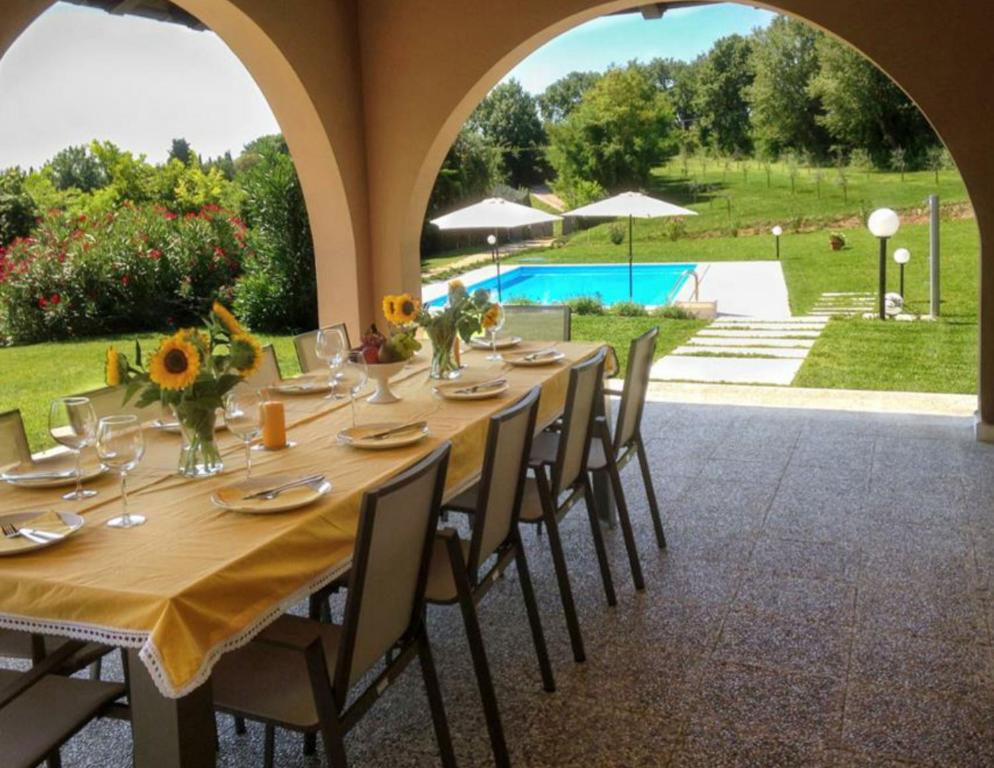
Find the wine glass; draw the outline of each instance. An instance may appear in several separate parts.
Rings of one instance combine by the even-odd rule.
[[[486,329],[490,337],[491,345],[491,354],[487,356],[487,359],[493,361],[503,361],[502,355],[497,351],[496,342],[497,333],[504,327],[506,319],[504,309],[500,303],[494,303],[487,312],[485,318],[487,322]]]
[[[338,375],[338,380],[349,392],[351,404],[353,428],[357,427],[357,420],[355,398],[367,381],[368,373],[366,362],[361,352],[352,351],[347,354],[342,362],[341,369]]]
[[[338,377],[338,372],[348,348],[344,334],[340,328],[334,327],[319,330],[315,341],[315,355],[328,364],[330,371],[329,383],[332,389],[329,398],[340,399],[345,396],[337,394],[336,390]]]
[[[241,439],[244,444],[246,459],[246,477],[251,478],[252,471],[251,450],[251,444],[262,433],[262,411],[261,406],[263,399],[258,391],[248,390],[231,392],[224,397],[224,413],[225,423],[230,431]]]
[[[66,500],[82,500],[95,496],[98,491],[82,488],[81,454],[84,447],[94,444],[97,422],[96,414],[89,399],[85,397],[63,397],[51,402],[49,417],[49,432],[57,442],[74,452],[76,484],[75,490],[65,494],[62,498]]]
[[[127,528],[145,524],[145,516],[129,514],[126,484],[127,473],[137,467],[144,455],[145,443],[141,425],[137,415],[116,415],[101,418],[96,429],[96,450],[101,463],[106,469],[118,472],[121,479],[122,514],[108,521],[107,526],[119,528]]]

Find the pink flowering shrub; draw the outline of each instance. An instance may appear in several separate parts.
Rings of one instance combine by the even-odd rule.
[[[41,217],[30,237],[15,239],[6,249],[0,248],[0,340],[10,343],[26,343],[62,338],[173,327],[191,323],[204,316],[215,298],[231,304],[234,284],[248,255],[245,226],[235,215],[215,205],[206,205],[197,212],[178,216],[156,206],[137,206],[126,203],[115,211],[98,217],[72,216],[55,209]]]

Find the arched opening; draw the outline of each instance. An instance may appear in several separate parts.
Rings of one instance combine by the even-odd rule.
[[[747,235],[761,234],[765,237],[773,225],[788,222],[784,226],[791,234],[804,231],[811,233],[819,225],[824,232],[824,242],[818,246],[828,250],[827,235],[837,226],[853,229],[850,235],[851,242],[845,253],[836,258],[852,255],[855,251],[862,255],[854,261],[854,268],[862,269],[865,265],[866,271],[863,286],[847,285],[833,285],[828,281],[813,298],[820,298],[822,290],[825,296],[833,296],[835,292],[855,292],[861,287],[868,293],[871,286],[876,289],[876,277],[873,273],[876,267],[876,253],[873,242],[867,235],[864,224],[867,214],[875,207],[886,205],[902,208],[918,208],[929,192],[938,190],[934,187],[927,189],[931,182],[931,175],[924,185],[900,201],[892,196],[888,198],[888,193],[883,191],[864,192],[864,189],[855,190],[841,189],[837,186],[838,182],[852,183],[855,188],[857,179],[850,179],[849,174],[855,175],[854,171],[848,170],[837,175],[831,166],[836,165],[835,160],[829,160],[824,164],[829,166],[827,172],[823,168],[814,169],[813,164],[803,173],[816,175],[816,182],[811,182],[811,191],[814,192],[814,183],[818,184],[818,197],[821,198],[823,191],[827,189],[826,196],[835,195],[841,201],[843,194],[848,194],[848,202],[852,207],[851,216],[839,217],[840,222],[844,217],[855,221],[843,224],[816,224],[818,213],[813,210],[805,210],[802,203],[791,202],[790,197],[776,203],[783,209],[772,214],[781,217],[780,221],[774,220],[761,220],[762,230],[754,226],[750,230],[749,213],[745,213],[746,221],[739,222],[740,201],[736,200],[736,213],[732,214],[732,192],[724,193],[720,192],[716,195],[707,192],[702,195],[701,200],[710,200],[713,207],[716,198],[719,205],[728,205],[727,230],[733,230],[736,237],[742,232]],[[950,357],[944,358],[944,364],[951,368],[957,369],[957,379],[955,383],[944,385],[952,388],[937,391],[964,393],[971,393],[976,391],[974,362],[976,350],[976,340],[974,335],[976,326],[976,306],[973,302],[976,278],[973,272],[975,267],[977,250],[974,240],[975,231],[972,222],[964,226],[968,231],[965,245],[959,236],[953,237],[962,227],[958,224],[943,227],[944,232],[948,230],[953,239],[949,241],[951,246],[955,243],[956,251],[951,247],[944,253],[947,265],[952,266],[951,256],[963,254],[961,261],[969,261],[969,278],[964,293],[968,296],[969,310],[964,313],[953,310],[952,304],[947,305],[947,316],[961,315],[941,332],[950,331],[950,336],[939,339],[940,334],[937,330],[934,338],[923,339],[916,348],[925,359],[937,353],[941,354],[954,347],[958,350],[955,354],[956,362]],[[812,387],[829,386],[847,389],[868,389],[885,388],[913,390],[920,386],[924,386],[926,390],[931,390],[934,384],[910,380],[905,380],[895,371],[889,382],[884,384],[885,376],[880,375],[875,379],[868,375],[863,375],[858,371],[843,371],[833,370],[830,375],[825,371],[819,371],[816,375],[810,372],[813,368],[830,366],[837,370],[857,359],[869,360],[871,356],[857,354],[846,347],[844,355],[836,351],[843,347],[837,327],[833,325],[832,333],[828,335],[837,346],[837,350],[824,349],[824,338],[820,343],[820,354],[802,363],[800,353],[797,354],[799,362],[770,364],[770,368],[780,367],[786,370],[793,365],[804,365],[804,374],[798,381],[804,381],[803,386]],[[803,30],[809,35],[825,39],[821,42],[830,42],[832,55],[838,58],[841,54],[835,53],[836,49],[840,50],[850,59],[856,59],[856,54],[850,53],[855,50],[843,43],[838,42],[834,36],[826,36],[815,27],[800,19],[784,16],[780,20],[783,25],[791,25],[792,29]],[[914,251],[915,259],[913,266],[919,270],[918,274],[924,276],[927,271],[928,250],[926,232],[922,225],[916,229],[903,231],[901,237],[914,235],[914,243],[908,243]],[[694,361],[680,359],[672,362],[688,363],[687,368],[711,367],[715,369],[714,373],[717,378],[718,370],[731,367],[732,359],[714,361],[713,366],[704,366],[702,358],[707,354],[722,355],[728,358],[737,358],[730,347],[710,353],[701,351],[681,350],[680,354],[696,357]],[[653,194],[653,189],[658,190],[666,199],[681,205],[686,205],[691,200],[696,200],[696,195],[683,194],[688,191],[677,184],[668,184],[665,188],[653,185],[645,190]],[[838,300],[826,298],[824,307],[817,301],[805,299],[800,302],[800,306],[794,305],[794,275],[788,273],[787,281],[790,288],[791,302],[794,315],[805,315],[813,308],[820,312],[827,307],[828,303]],[[536,252],[529,254],[528,263],[547,261],[556,265],[572,263],[568,255],[569,247],[563,250],[550,251],[546,254]],[[791,383],[791,375],[797,381],[798,373],[783,373],[779,371],[766,379],[746,379],[747,374],[743,371],[741,381],[751,383]],[[794,352],[778,352],[772,349],[762,351],[757,350],[748,352],[748,359],[744,367],[764,368],[764,363],[754,365],[756,358],[766,354],[768,359],[773,359],[775,354],[780,355],[785,359]],[[610,257],[604,252],[593,253],[588,250],[578,260],[583,262],[594,261],[609,261]],[[755,317],[761,317],[765,312],[765,308],[758,305],[754,311],[742,313],[738,312],[742,305],[734,305],[735,309],[730,306],[723,314],[749,314]],[[888,257],[890,283],[893,287],[889,287],[887,291],[897,291],[897,281],[898,267]],[[707,262],[708,256],[704,248],[699,251],[695,249],[690,253],[703,255],[679,255],[679,260],[693,261],[702,258]],[[927,295],[927,288],[923,287],[919,297],[924,300],[915,311],[917,315],[928,314]],[[771,258],[773,254],[773,239],[768,237],[769,247],[768,252],[764,244],[761,254],[757,254],[757,258]],[[909,211],[911,218],[905,220],[905,224],[916,221],[921,222],[926,220],[924,213],[917,211]],[[591,68],[589,62],[579,58],[575,63],[575,69],[582,72]],[[661,249],[655,253],[660,256],[659,260],[672,262],[678,260]],[[648,27],[652,25],[665,26],[668,15],[661,21],[638,22]],[[498,90],[490,93],[498,92],[503,96],[507,94],[508,83],[504,81],[498,86]],[[916,110],[909,109],[916,117],[924,132],[931,135]],[[679,381],[695,381],[708,380],[693,376],[680,376]],[[824,148],[823,152],[828,155],[828,140],[820,136],[819,140]],[[689,220],[692,229],[697,222],[706,218],[708,211],[700,211],[706,215],[696,219]],[[818,275],[826,272],[828,266],[809,270]],[[737,173],[741,166],[745,172],[747,163],[737,162],[733,165]],[[721,165],[722,159],[709,160],[712,169]],[[871,297],[852,298],[853,305],[858,302],[870,301]],[[879,374],[879,367],[890,369],[889,365],[878,359],[878,369],[874,374]],[[728,158],[733,150],[725,150],[723,154],[726,165],[730,165]],[[597,58],[601,52],[595,47],[590,52],[592,58]],[[869,180],[870,174],[859,174],[858,181]],[[474,126],[479,126],[479,116],[475,113],[472,118]],[[919,327],[922,332],[936,330],[934,326]],[[624,61],[623,54],[615,52],[615,61]],[[617,260],[622,260],[623,248],[617,248]],[[536,91],[533,87],[531,97],[536,97],[543,88],[539,87]],[[960,200],[964,199],[961,186],[956,192]],[[666,196],[665,191],[671,191],[679,197],[673,198]],[[563,290],[581,290],[578,286],[563,287]],[[665,56],[665,45],[660,45],[659,54]],[[902,247],[907,243],[895,242],[891,247]],[[891,194],[900,194],[901,190],[896,185]],[[905,354],[897,362],[903,364],[908,360]],[[745,237],[734,242],[752,241],[753,238]],[[714,227],[712,235],[719,238],[718,228]],[[667,372],[667,376],[677,376],[677,370]],[[761,168],[757,162],[755,172],[762,174]],[[783,268],[794,268],[796,264],[785,264]],[[526,270],[538,271],[537,267],[527,266]],[[465,111],[467,104],[461,103],[459,109]],[[750,284],[747,290],[755,291],[756,286]],[[575,207],[583,203],[575,202],[567,207]],[[827,265],[831,260],[826,256],[823,262]],[[897,93],[897,90],[888,84],[889,90]],[[867,324],[864,331],[874,331]],[[936,388],[945,386],[940,382],[935,384]],[[951,269],[947,279],[953,280]],[[966,371],[966,376],[958,375],[960,371]],[[728,34],[726,30],[717,33],[718,35]],[[493,101],[493,97],[487,96],[487,102]],[[689,20],[685,20],[685,25],[693,24]],[[625,233],[618,233],[620,241]],[[736,377],[726,381],[740,381]],[[704,18],[703,11],[700,17],[695,16],[691,18]],[[869,312],[872,307],[868,305],[865,311]],[[858,348],[859,344],[853,344],[852,349]],[[938,186],[938,173],[934,181]],[[881,345],[888,349],[894,345]],[[610,194],[621,190],[614,188]],[[722,174],[718,173],[719,179],[723,181]],[[451,164],[451,158],[447,163],[447,169]],[[752,36],[747,35],[747,39],[754,40]],[[851,368],[856,369],[856,364],[852,363]],[[483,252],[486,247],[476,249]],[[902,172],[901,179],[903,185],[904,180]],[[736,289],[732,284],[732,293]],[[738,374],[738,370],[729,373]],[[860,58],[860,63],[867,60]],[[588,31],[587,36],[594,35]],[[681,366],[680,373],[685,372]],[[495,73],[490,72],[488,78]],[[843,167],[841,161],[837,165]],[[713,172],[710,180],[714,180]],[[508,113],[504,112],[505,120]],[[706,21],[701,24],[706,27]],[[944,189],[944,194],[950,190]],[[607,237],[601,237],[605,242]],[[756,344],[757,349],[762,345]],[[924,312],[917,311],[924,308]],[[796,163],[796,150],[794,154]],[[861,217],[863,222],[858,222]],[[748,203],[753,201],[742,201]]]
[[[357,326],[361,315],[365,315],[366,275],[358,256],[364,236],[364,196],[361,168],[356,166],[355,142],[361,141],[350,124],[332,111],[320,88],[309,88],[307,80],[314,77],[316,62],[302,66],[283,51],[290,49],[264,31],[265,18],[255,18],[233,2],[216,3],[185,0],[175,4],[174,13],[185,14],[215,32],[240,60],[261,89],[279,123],[293,157],[310,217],[315,254],[320,316],[325,320],[345,320]],[[17,3],[5,10],[0,37],[0,53],[5,52],[22,30],[54,3],[50,0]],[[340,94],[352,91],[351,69],[344,65],[331,77]],[[295,53],[304,59],[311,52],[298,48]],[[338,157],[346,157],[344,175]],[[347,60],[349,52],[340,54]]]

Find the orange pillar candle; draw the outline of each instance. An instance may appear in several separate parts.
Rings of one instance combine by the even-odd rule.
[[[453,342],[453,358],[457,369],[462,367],[461,362],[461,349],[460,338],[457,334]]]
[[[263,444],[266,449],[277,450],[286,447],[286,431],[284,405],[281,401],[269,400],[261,403],[263,428]]]

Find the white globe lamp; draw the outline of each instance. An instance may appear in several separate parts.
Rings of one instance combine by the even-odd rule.
[[[780,238],[783,233],[783,229],[780,225],[776,225],[771,229],[771,233],[775,239],[776,256],[777,260],[780,260]]]
[[[910,261],[911,255],[910,251],[906,248],[900,248],[895,250],[893,257],[895,262],[899,265],[900,275],[900,288],[899,292],[902,300],[902,307],[905,294],[905,285],[904,278],[905,266]]]
[[[880,244],[879,257],[879,284],[878,288],[879,318],[884,321],[887,317],[885,296],[886,292],[887,240],[896,234],[900,226],[900,218],[896,212],[888,208],[882,208],[872,212],[868,219],[867,225],[871,234],[878,239]]]

